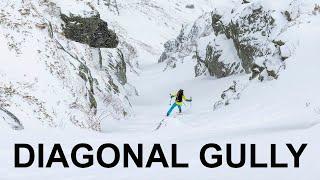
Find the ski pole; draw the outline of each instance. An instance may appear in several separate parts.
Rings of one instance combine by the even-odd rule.
[[[170,94],[170,101],[169,105],[171,105],[172,99]]]

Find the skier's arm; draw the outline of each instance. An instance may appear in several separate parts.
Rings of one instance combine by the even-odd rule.
[[[192,101],[191,97],[190,99],[188,99],[184,96],[182,97],[183,99],[184,100],[188,102],[191,102]]]
[[[176,94],[171,94],[170,92],[170,96],[171,98],[176,97]]]

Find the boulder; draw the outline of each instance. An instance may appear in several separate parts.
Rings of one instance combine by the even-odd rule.
[[[189,9],[194,9],[195,8],[194,4],[187,4],[185,7]]]
[[[104,21],[99,18],[99,16],[94,16],[86,18],[78,16],[70,15],[70,17],[64,14],[61,14],[61,18],[65,23],[63,27],[63,30],[65,37],[71,40],[81,43],[89,45],[90,47],[101,48],[115,48],[118,46],[119,42],[118,37],[115,32],[109,29],[108,28],[108,24]]]

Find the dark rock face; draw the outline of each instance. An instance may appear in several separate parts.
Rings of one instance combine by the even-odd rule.
[[[275,40],[275,35],[279,33],[274,17],[274,11],[264,8],[260,3],[249,3],[249,1],[244,1],[240,8],[231,10],[227,12],[221,12],[215,9],[212,13],[205,14],[195,21],[193,25],[182,29],[178,37],[174,40],[168,41],[165,45],[165,50],[160,57],[159,62],[166,62],[167,66],[174,68],[178,61],[183,58],[191,56],[198,61],[194,68],[196,76],[208,75],[220,78],[240,73],[252,74],[252,80],[257,76],[260,80],[267,79],[265,80],[277,79],[277,74],[282,67],[283,61],[291,55],[291,50],[279,39]]]
[[[166,53],[170,53],[173,52],[178,48],[179,44],[178,40],[170,40],[172,41],[167,41],[164,45],[165,50],[161,55],[158,61],[159,63],[163,62],[169,58],[168,54]]]
[[[214,32],[216,36],[219,34],[224,32],[223,23],[219,20],[223,17],[222,16],[218,14],[212,13],[212,25]]]
[[[267,73],[268,77],[272,77],[273,79],[277,79],[278,77],[278,73],[276,71],[272,70],[268,70],[268,66],[267,68],[266,64],[261,65],[253,64],[252,68],[251,69],[252,73],[251,74],[251,78],[250,76],[249,80],[256,79],[254,78],[258,77],[258,80],[262,81],[266,78],[262,75]]]
[[[193,9],[195,8],[194,4],[189,4],[185,6],[186,8]]]
[[[275,25],[274,23],[274,19],[269,11],[264,11],[262,7],[254,8],[251,13],[241,15],[236,18],[232,19],[230,23],[224,25],[221,21],[222,16],[213,12],[212,17],[212,25],[215,35],[224,34],[228,39],[232,39],[233,43],[238,55],[241,60],[241,65],[246,73],[252,73],[254,74],[258,72],[252,70],[257,68],[256,67],[254,62],[257,57],[264,57],[272,54],[274,50],[269,47],[262,39],[267,39]],[[259,32],[262,36],[256,36]],[[273,74],[272,72],[267,74]]]
[[[116,71],[115,73],[118,78],[118,79],[120,83],[120,84],[125,85],[127,83],[126,68],[126,64],[124,58],[124,56],[121,50],[118,49],[117,53],[120,60],[121,61],[117,62],[115,69]]]
[[[263,11],[262,7],[253,10],[252,13],[241,17],[234,22],[232,20],[231,23],[225,27],[225,31],[224,33],[227,37],[232,39],[233,41],[239,57],[242,61],[242,65],[246,72],[246,73],[250,73],[255,58],[270,54],[270,50],[265,50],[265,45],[261,43],[259,39],[252,34],[260,32],[262,36],[268,37],[271,31],[274,26],[274,20],[268,11]]]
[[[254,62],[257,57],[264,57],[272,54],[273,50],[261,39],[267,39],[269,36],[274,26],[274,20],[269,11],[264,11],[262,7],[257,8],[253,9],[251,13],[245,13],[232,19],[228,24],[224,24],[221,20],[222,16],[216,13],[211,13],[213,31],[216,36],[223,35],[232,40],[238,56],[242,62],[240,63],[235,62],[231,64],[227,64],[219,61],[219,59],[224,50],[217,49],[218,45],[211,46],[207,46],[205,59],[201,62],[198,61],[195,69],[196,73],[196,76],[200,75],[205,71],[201,71],[200,67],[206,67],[210,75],[219,78],[228,76],[238,72],[252,73],[256,75],[261,73],[265,69],[268,75],[277,78],[274,71],[269,71],[264,64],[261,70],[257,71],[256,65]],[[284,45],[279,40],[277,43]]]
[[[197,56],[197,64],[195,67],[195,76],[199,76],[206,72],[203,70],[203,66],[205,66],[211,76],[213,76],[219,78],[225,77],[236,73],[241,69],[240,64],[235,63],[229,64],[219,61],[220,55],[221,57],[222,50],[215,48],[218,46],[214,46],[208,45],[206,51],[206,55],[204,60],[201,59],[201,57]]]
[[[80,43],[86,44],[92,47],[99,48],[115,48],[118,46],[119,42],[118,38],[116,34],[116,33],[109,29],[108,28],[108,24],[104,21],[99,18],[99,16],[94,16],[86,18],[81,17],[72,15],[69,18],[67,15],[61,14],[61,18],[65,23],[65,25],[63,29],[66,39],[67,38]]]

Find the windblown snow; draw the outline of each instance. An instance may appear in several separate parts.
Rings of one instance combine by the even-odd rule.
[[[240,0],[130,0],[67,0],[10,0],[0,2],[0,143],[0,178],[5,180],[27,179],[84,179],[229,179],[263,179],[318,180],[320,176],[319,170],[320,166],[314,158],[318,156],[320,128],[320,81],[319,60],[320,0],[285,0],[281,1],[251,0],[247,4]],[[165,153],[170,153],[170,144],[178,143],[179,160],[190,162],[190,169],[168,169],[157,166],[150,168],[138,168],[134,167],[106,169],[99,167],[81,169],[71,166],[67,170],[57,165],[50,169],[40,169],[36,167],[21,169],[13,169],[13,143],[45,144],[49,147],[58,142],[63,145],[66,152],[78,143],[88,143],[96,146],[108,142],[118,144],[128,143],[134,146],[138,143],[143,143],[149,154],[153,143],[162,143]],[[264,79],[255,78],[242,67],[223,77],[212,76],[205,64],[201,64],[202,73],[196,77],[195,67],[199,62],[195,56],[205,59],[208,45],[215,47],[221,54],[218,62],[226,64],[243,63],[233,40],[227,38],[225,34],[216,35],[211,24],[213,13],[222,15],[222,22],[226,25],[241,16],[252,13],[251,7],[261,7],[272,15],[276,23],[269,37],[256,33],[251,33],[249,38],[257,38],[255,43],[263,46],[261,52],[266,52],[263,57],[268,58],[266,70],[278,69],[277,78],[270,78],[265,70],[258,75]],[[270,154],[268,144],[283,146],[287,143],[308,143],[309,147],[302,158],[301,168],[293,170],[293,166],[287,169],[252,169],[247,165],[241,169],[231,169],[224,164],[222,168],[208,169],[202,166],[198,159],[200,147],[211,142],[225,144],[256,143],[261,153],[258,157],[259,161],[270,161],[265,154]],[[98,14],[118,36],[119,44],[117,48],[93,48],[66,38],[63,32],[63,22],[60,17],[60,13],[84,17],[90,17]],[[165,116],[171,102],[169,94],[179,89],[184,89],[186,96],[193,99],[192,103],[185,102],[182,115]],[[287,153],[279,150],[279,161],[293,162]],[[166,123],[157,131],[153,131],[164,117]],[[267,44],[276,39],[286,44],[280,45]],[[164,61],[158,62],[163,51],[167,55]],[[236,160],[239,156],[236,147],[233,155]],[[261,60],[258,56],[254,61],[258,66]],[[227,91],[235,83],[235,91]],[[177,44],[173,43],[180,38],[184,39]],[[49,156],[49,152],[45,152],[45,157]],[[224,91],[226,98],[221,98]],[[70,159],[69,151],[66,159]]]

